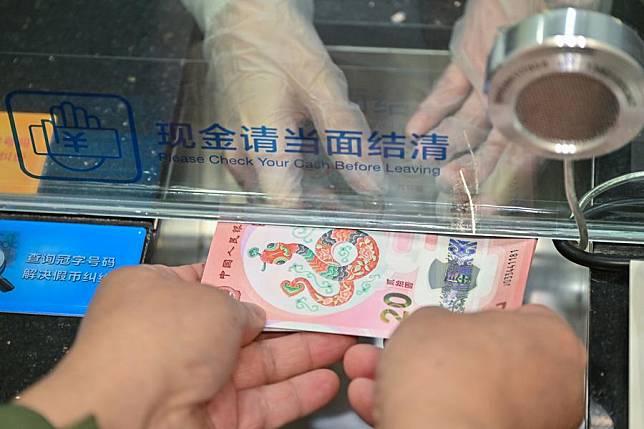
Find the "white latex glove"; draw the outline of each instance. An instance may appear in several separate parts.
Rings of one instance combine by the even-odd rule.
[[[468,0],[464,15],[455,25],[451,42],[452,61],[408,123],[406,131],[408,135],[432,132],[449,136],[448,161],[444,166],[437,183],[442,192],[458,194],[467,186],[469,192],[478,196],[477,202],[483,204],[501,204],[517,195],[528,197],[535,172],[540,163],[540,159],[521,148],[514,146],[492,127],[487,116],[487,100],[483,90],[487,60],[499,28],[514,25],[524,18],[548,8],[567,6],[589,8],[599,8],[605,1],[598,0]]]
[[[301,181],[304,170],[295,168],[294,161],[303,155],[296,153],[284,153],[288,143],[286,129],[297,132],[304,123],[312,121],[318,134],[320,154],[327,150],[325,130],[362,131],[363,152],[361,157],[333,153],[331,165],[336,160],[354,162],[365,158],[370,130],[365,118],[358,106],[349,100],[346,80],[341,70],[331,60],[312,24],[313,10],[312,0],[235,0],[231,1],[181,0],[194,14],[207,16],[198,19],[203,27],[205,56],[210,61],[209,76],[214,86],[211,102],[214,111],[207,117],[225,127],[238,133],[242,126],[257,127],[263,125],[277,129],[279,144],[277,153],[255,153],[251,150],[224,153],[229,156],[248,156],[254,160],[254,167],[232,166],[232,171],[238,181],[246,190],[264,193],[287,205],[296,204],[302,193]],[[380,191],[382,175],[377,174],[342,170],[343,177],[354,190],[363,193]],[[266,168],[258,161],[260,156],[289,163],[285,168]],[[372,164],[379,164],[380,160],[369,157]]]

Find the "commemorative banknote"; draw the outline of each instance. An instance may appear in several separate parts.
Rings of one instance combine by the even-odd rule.
[[[400,322],[418,308],[425,306],[440,306],[455,312],[468,312],[491,309],[513,309],[521,306],[536,240],[530,239],[472,238],[334,228],[318,228],[218,223],[207,261],[202,282],[222,289],[238,300],[256,303],[267,311],[267,330],[293,330],[327,332],[372,337],[387,338]]]

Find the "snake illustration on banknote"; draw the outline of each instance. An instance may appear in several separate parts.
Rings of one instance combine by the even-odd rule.
[[[340,287],[337,293],[330,295],[323,295],[315,288],[307,278],[297,277],[291,280],[283,280],[280,284],[281,290],[289,297],[295,296],[306,290],[313,300],[320,305],[330,307],[336,307],[347,303],[353,296],[355,292],[355,282],[374,271],[380,259],[380,251],[376,242],[370,235],[360,230],[344,229],[331,229],[322,235],[316,243],[314,249],[299,243],[269,243],[262,252],[256,247],[249,249],[249,256],[254,257],[259,256],[264,265],[263,271],[267,264],[283,265],[298,254],[317,273],[325,279],[339,282]],[[344,264],[338,261],[334,255],[334,247],[347,243],[354,246],[358,255],[351,261]]]

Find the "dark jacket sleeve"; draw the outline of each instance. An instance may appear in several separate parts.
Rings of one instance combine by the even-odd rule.
[[[0,405],[0,429],[56,429],[44,418],[33,410],[17,405]],[[90,417],[76,424],[64,429],[99,429],[93,417]]]

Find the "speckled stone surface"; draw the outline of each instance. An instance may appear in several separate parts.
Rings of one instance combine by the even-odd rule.
[[[116,0],[103,0],[99,2],[88,0],[6,0],[1,3],[3,12],[0,16],[3,36],[3,51],[29,52],[33,53],[113,56],[139,58],[183,58],[185,51],[184,37],[186,33],[191,31],[192,19],[177,0],[158,0],[153,2]]]
[[[11,91],[22,90],[110,94],[118,95],[128,100],[134,115],[142,163],[142,176],[138,183],[146,185],[159,185],[163,173],[157,152],[166,148],[160,147],[156,122],[171,122],[174,117],[181,88],[185,55],[196,30],[194,21],[177,0],[163,0],[151,2],[116,0],[101,1],[81,0],[26,1],[10,0],[3,2],[0,17],[0,29],[3,41],[0,65],[3,75],[0,81],[0,93],[5,94]],[[77,188],[53,187],[43,184],[41,192],[66,192],[83,193]],[[49,161],[44,168],[48,175],[68,177],[69,173],[56,174],[62,168]],[[41,112],[42,108],[35,102],[32,110]],[[111,176],[119,177],[118,173],[110,172]],[[155,198],[156,194],[149,192],[150,198]]]
[[[0,402],[13,398],[26,387],[35,382],[49,371],[67,351],[71,345],[80,321],[78,318],[34,316],[9,314],[0,314]]]
[[[453,24],[463,13],[465,2],[456,0],[393,0],[317,0],[316,4],[315,17],[317,29],[324,42],[329,45],[340,45],[399,48],[430,49],[447,49]]]

